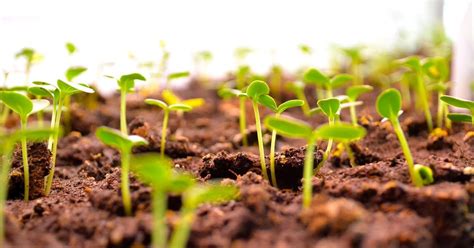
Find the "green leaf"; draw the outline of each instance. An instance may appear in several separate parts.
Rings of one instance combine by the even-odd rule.
[[[246,93],[249,97],[255,101],[259,101],[258,100],[261,95],[265,95],[269,94],[270,90],[268,85],[264,81],[258,80],[254,80],[247,88]]]
[[[470,110],[474,109],[474,101],[470,101],[465,99],[453,97],[454,96],[443,95],[445,96],[441,96],[440,99],[441,100],[446,103],[450,105],[455,107],[462,108]]]
[[[373,89],[373,87],[369,85],[353,85],[355,86],[350,86],[346,91],[346,95],[348,96],[351,101],[353,101],[357,100],[360,95],[366,93],[371,92]]]
[[[452,121],[457,122],[466,122],[471,123],[473,117],[467,114],[457,113],[450,113],[446,116]]]
[[[339,99],[335,98],[326,98],[328,99],[323,99],[318,101],[317,104],[324,114],[329,117],[336,117],[340,112],[340,106],[341,104]]]
[[[290,108],[299,107],[304,105],[304,101],[303,100],[293,99],[294,100],[289,100],[281,104],[277,107],[277,113],[281,114],[282,113],[288,109]]]
[[[275,101],[271,96],[267,95],[261,95],[258,99],[258,103],[264,106],[269,108],[273,111],[277,111],[277,106]]]
[[[187,190],[191,187],[195,185],[195,180],[191,175],[185,174],[180,174],[175,172],[172,177],[167,186],[167,190],[168,190],[173,193],[181,193]]]
[[[166,89],[162,91],[162,95],[163,99],[167,104],[171,104],[180,103],[181,101],[181,99],[175,94],[170,90]]]
[[[294,82],[291,82],[286,84],[286,88],[292,92],[292,93],[297,94],[295,93],[300,92],[304,89],[305,85],[302,82],[298,81]]]
[[[394,118],[398,118],[399,113],[401,109],[401,96],[399,91],[393,88],[391,88],[384,91],[377,97],[376,106],[377,111],[381,116],[389,119]]]
[[[428,185],[434,182],[433,173],[430,167],[418,164],[415,164],[414,167],[415,173],[419,174],[418,175],[422,180],[423,185]]]
[[[185,192],[184,203],[184,207],[187,209],[195,209],[200,205],[204,203],[215,203],[213,204],[223,203],[237,198],[239,193],[238,188],[234,186],[212,185],[197,185],[191,188]]]
[[[187,99],[182,101],[181,103],[190,106],[192,108],[197,108],[203,106],[205,104],[205,100],[202,98],[190,98],[192,99]]]
[[[417,56],[410,56],[399,60],[397,60],[397,63],[402,66],[406,67],[412,70],[413,71],[417,71],[421,69],[420,60],[421,59]]]
[[[132,91],[135,86],[135,80],[137,80],[146,81],[145,77],[138,73],[134,73],[130,74],[122,75],[118,81],[118,84],[121,90],[125,90],[128,92]]]
[[[96,133],[97,138],[105,144],[123,152],[130,152],[131,148],[136,145],[144,145],[149,143],[142,138],[134,135],[130,136],[123,135],[119,130],[114,129],[107,127],[104,126],[97,128]]]
[[[305,54],[310,55],[312,52],[312,50],[310,46],[305,44],[300,44],[299,47],[300,51]]]
[[[143,153],[145,154],[132,155],[130,160],[131,170],[136,173],[140,181],[147,184],[153,185],[153,187],[162,188],[159,190],[166,190],[165,187],[167,187],[172,176],[172,161],[155,153]]]
[[[56,129],[35,128],[30,128],[23,130],[17,130],[10,134],[7,134],[7,138],[8,137],[13,141],[11,142],[15,142],[19,140],[24,137],[28,139],[30,141],[39,141],[48,139],[50,135],[54,134],[55,130]]]
[[[342,123],[337,123],[332,125],[330,124],[326,124],[319,126],[316,130],[316,135],[318,138],[327,140],[331,139],[342,142],[348,142],[356,140],[362,138],[366,135],[366,131],[363,127],[359,126],[355,126],[348,123],[344,123],[340,122]]]
[[[25,118],[32,112],[33,108],[33,102],[26,96],[18,92],[12,91],[1,91],[0,94],[0,100],[13,111],[19,115],[23,118]]]
[[[65,82],[61,80],[57,80],[57,85],[61,93],[61,94],[68,95],[72,95],[80,92],[89,93],[94,93],[95,91],[91,88],[82,84],[71,82]]]
[[[264,122],[266,127],[270,129],[275,130],[280,134],[292,138],[302,138],[307,139],[311,138],[312,134],[312,129],[310,125],[304,122],[298,120],[282,117],[268,116],[270,117],[265,118]]]
[[[330,82],[330,79],[318,70],[314,68],[310,68],[304,73],[303,80],[306,84],[307,83],[318,85],[322,87],[326,87]]]
[[[178,72],[169,74],[168,76],[168,80],[172,80],[180,78],[188,77],[190,75],[189,71],[181,71],[183,72]]]
[[[23,57],[30,61],[32,60],[35,53],[36,53],[34,49],[30,48],[24,48],[14,56],[17,58]]]
[[[192,107],[188,105],[181,103],[176,103],[178,104],[173,104],[169,105],[169,110],[176,111],[188,111],[192,110]]]
[[[66,45],[65,44],[67,50],[70,55],[71,55],[75,53],[77,49],[75,45],[73,43],[69,42],[67,42]]]
[[[169,109],[168,108],[168,105],[164,102],[160,100],[154,99],[152,99],[148,98],[150,99],[145,99],[145,103],[151,105],[157,106],[165,110]]]
[[[447,62],[445,58],[439,57],[434,57],[430,58],[427,58],[422,67],[425,74],[432,79],[435,80],[442,82],[446,82],[448,80],[449,74],[449,67]]]
[[[246,93],[236,89],[226,88],[222,88],[218,90],[218,95],[223,98],[227,98],[232,96],[237,97],[247,97],[247,95]]]
[[[351,75],[347,74],[341,74],[334,76],[330,81],[331,87],[335,89],[336,88],[338,88],[353,80],[355,78]]]
[[[87,68],[79,66],[75,66],[77,67],[71,67],[67,70],[65,75],[68,82],[69,80],[69,82],[73,81],[73,79],[80,75],[86,71],[87,71]]]
[[[28,93],[29,93],[36,96],[51,98],[55,98],[54,92],[56,88],[54,86],[48,85],[36,85],[28,88]]]
[[[33,104],[33,108],[30,114],[33,114],[39,112],[43,110],[50,105],[50,102],[48,100],[42,99],[33,99],[35,100],[31,100]]]

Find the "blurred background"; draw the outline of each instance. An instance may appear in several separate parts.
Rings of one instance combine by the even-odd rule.
[[[455,58],[452,63],[456,66],[453,77],[461,85],[469,85],[473,78],[472,0],[385,0],[334,0],[330,1],[300,0],[259,1],[252,0],[226,1],[209,0],[191,1],[180,0],[166,1],[51,1],[20,0],[0,2],[0,69],[8,73],[7,84],[11,85],[24,82],[24,61],[15,58],[15,54],[25,47],[33,48],[42,55],[42,60],[32,68],[30,80],[56,81],[70,65],[83,65],[90,69],[80,78],[86,82],[95,81],[101,90],[114,89],[115,82],[102,78],[103,74],[116,75],[138,71],[144,73],[160,61],[164,50],[169,52],[169,71],[196,70],[194,55],[203,50],[209,50],[214,57],[205,70],[212,77],[222,77],[229,71],[234,70],[239,62],[234,55],[234,50],[239,47],[249,48],[252,52],[247,56],[246,61],[256,73],[266,73],[274,64],[278,64],[290,72],[298,69],[304,64],[328,69],[337,57],[337,47],[350,47],[363,45],[371,49],[370,53],[397,50],[409,53],[428,47],[439,37],[453,42]],[[66,41],[74,43],[78,50],[74,56],[69,56],[65,48]],[[302,43],[312,47],[311,55],[302,53],[299,48]],[[465,90],[460,90],[458,94],[466,94]]]

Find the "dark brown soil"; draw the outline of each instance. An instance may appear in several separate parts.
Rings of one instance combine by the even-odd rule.
[[[237,185],[240,189],[240,199],[216,206],[204,205],[199,208],[189,241],[188,247],[471,247],[474,243],[474,143],[464,139],[470,125],[454,125],[452,132],[443,137],[428,137],[423,121],[413,117],[420,116],[410,110],[405,111],[403,123],[415,162],[431,167],[434,173],[435,183],[422,189],[411,186],[405,160],[396,137],[389,123],[380,123],[373,106],[376,93],[362,97],[366,104],[357,111],[362,116],[359,121],[368,131],[367,137],[351,146],[356,156],[357,167],[351,168],[345,155],[331,158],[313,179],[314,198],[310,209],[301,210],[301,184],[305,147],[304,141],[279,138],[277,143],[276,170],[279,188],[273,187],[261,177],[257,146],[240,147],[238,115],[238,101],[220,101],[215,92],[198,90],[193,83],[190,90],[177,91],[182,98],[206,97],[206,105],[184,115],[183,120],[171,115],[166,154],[172,158],[177,169],[189,171],[201,181],[218,180],[224,183]],[[15,151],[7,211],[7,247],[149,247],[151,226],[150,189],[132,177],[131,186],[134,217],[124,216],[120,193],[120,158],[117,152],[101,144],[94,136],[94,128],[103,125],[119,128],[119,97],[102,98],[98,109],[86,110],[73,104],[73,132],[62,138],[59,146],[57,167],[51,196],[41,197],[43,177],[49,172],[50,154],[43,143],[30,144],[31,195],[33,200],[25,202],[21,199],[23,192],[21,152]],[[160,150],[162,112],[156,108],[143,104],[144,97],[137,94],[128,97],[128,119],[130,133],[146,137],[150,145],[134,149],[135,153]],[[171,227],[176,223],[181,202],[179,196],[170,195],[168,220]],[[315,163],[320,162],[325,144],[321,143],[315,153]],[[305,119],[300,109],[291,109],[288,114],[298,118]],[[323,116],[306,119],[315,126],[324,122]],[[253,124],[253,112],[247,111],[249,124]],[[342,120],[349,120],[347,111],[343,111]],[[254,139],[254,131],[249,127],[250,141]],[[262,115],[271,114],[266,110],[261,110]]]

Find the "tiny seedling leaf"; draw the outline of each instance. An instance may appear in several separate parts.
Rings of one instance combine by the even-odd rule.
[[[131,169],[135,172],[140,180],[144,183],[152,185],[155,187],[165,187],[168,183],[171,178],[172,174],[172,168],[171,170],[172,162],[170,159],[163,157],[158,154],[150,153],[144,153],[146,154],[132,155],[130,161]]]
[[[55,97],[54,93],[53,93],[56,88],[54,86],[48,85],[36,85],[28,88],[28,93],[32,94],[33,95],[43,97],[53,98]]]
[[[87,68],[79,66],[74,66],[76,67],[71,67],[67,70],[65,75],[67,80],[70,82],[74,80],[74,78],[75,78],[83,73],[87,70]]]
[[[441,96],[440,99],[441,100],[450,105],[455,107],[462,108],[470,110],[474,109],[474,101],[471,101],[463,99],[445,95],[443,96]]]
[[[273,111],[277,111],[277,106],[275,101],[271,96],[267,95],[261,95],[258,99],[258,103],[259,103],[264,106],[269,108]]]
[[[178,72],[169,74],[168,76],[168,80],[172,80],[180,78],[188,77],[191,74],[187,71],[182,71],[184,72]]]
[[[398,60],[397,61],[399,65],[406,67],[412,70],[413,71],[417,71],[421,69],[420,60],[421,59],[417,56],[411,56]]]
[[[230,200],[237,199],[239,192],[238,188],[234,186],[214,185],[197,185],[189,189],[185,194],[184,204],[187,209],[195,209],[200,205],[204,203],[212,203],[216,204],[225,202]]]
[[[188,111],[192,110],[192,107],[188,105],[182,103],[178,103],[176,104],[172,104],[168,106],[169,110],[176,111]]]
[[[35,100],[31,100],[33,104],[33,108],[32,111],[28,114],[33,114],[41,111],[48,107],[50,104],[51,103],[47,100],[43,99],[33,99]]]
[[[202,98],[193,98],[191,99],[187,99],[182,101],[181,103],[189,106],[193,108],[197,108],[203,106],[205,102],[206,101]]]
[[[94,93],[94,90],[90,87],[86,86],[82,84],[71,82],[65,82],[61,80],[57,80],[57,85],[61,93],[61,94],[68,95],[72,95],[81,92],[90,93]]]
[[[168,190],[173,193],[181,193],[185,191],[191,187],[195,184],[195,181],[192,176],[191,176],[187,174],[183,174],[173,173],[172,179],[167,186]]]
[[[131,148],[135,145],[145,145],[149,143],[146,140],[138,136],[133,135],[131,136],[127,136],[123,134],[118,130],[103,126],[96,129],[96,136],[105,144],[121,151],[129,152]]]
[[[310,125],[304,122],[297,120],[284,117],[279,117],[271,116],[266,118],[264,122],[266,127],[270,129],[275,130],[280,134],[292,138],[302,138],[307,139],[311,138],[312,134],[312,129]]]
[[[180,103],[181,101],[181,99],[175,94],[170,90],[166,89],[162,91],[162,95],[163,99],[167,104],[171,104]]]
[[[248,87],[246,91],[246,93],[249,97],[255,101],[259,101],[258,100],[261,95],[265,95],[269,94],[270,90],[268,85],[264,81],[258,80],[254,80]]]
[[[351,107],[352,106],[359,106],[363,104],[363,102],[361,101],[356,101],[354,102],[350,102],[342,103],[340,106],[340,110]],[[312,108],[309,113],[310,113],[310,115],[318,114],[322,112],[321,108],[319,107],[315,107],[317,108]]]
[[[424,185],[428,185],[434,182],[433,173],[430,167],[425,166],[420,164],[415,164],[414,167],[415,172],[416,172],[421,179],[423,184]]]
[[[330,81],[330,83],[332,88],[336,88],[340,87],[353,80],[354,77],[352,75],[346,74],[341,74],[334,76]]]
[[[325,86],[329,84],[330,83],[330,79],[318,70],[314,68],[309,68],[304,74],[303,78],[305,83],[315,84],[321,86]]]
[[[18,92],[12,91],[1,91],[0,94],[0,99],[2,102],[16,113],[20,115],[22,118],[26,117],[32,112],[33,108],[33,102],[26,96]]]
[[[351,101],[353,101],[357,100],[360,95],[366,93],[371,92],[373,89],[373,87],[369,85],[353,85],[355,86],[350,86],[346,91],[346,95],[348,96]]]
[[[304,105],[304,101],[303,100],[293,99],[294,100],[289,100],[285,102],[284,102],[277,107],[277,113],[282,113],[288,109],[290,108],[299,107]]]
[[[438,81],[443,82],[447,81],[447,80],[449,76],[449,67],[447,62],[445,58],[439,57],[434,57],[432,58],[428,58],[424,63],[422,67],[425,74],[432,79]]]
[[[327,123],[318,127],[316,130],[316,135],[318,138],[327,140],[332,139],[338,141],[344,142],[348,142],[362,138],[366,135],[366,131],[363,127],[359,126],[355,126],[351,124],[347,123],[341,123],[331,124]]]
[[[246,93],[236,89],[226,88],[221,88],[220,90],[219,88],[218,94],[219,96],[224,98],[233,97],[247,97],[247,95]]]
[[[452,121],[457,122],[466,122],[471,123],[473,117],[469,116],[471,115],[460,113],[450,113],[446,116]]]
[[[164,102],[160,100],[154,99],[145,99],[145,103],[148,103],[146,104],[157,106],[165,110],[169,109],[168,108],[168,105]]]
[[[393,118],[397,118],[401,109],[401,96],[399,91],[393,88],[391,88],[384,91],[377,97],[376,106],[377,111],[381,116],[389,119]]]
[[[121,90],[125,90],[128,92],[132,91],[135,86],[135,80],[139,80],[144,81],[146,80],[145,77],[138,73],[131,73],[133,74],[122,75],[118,81],[118,84]]]
[[[77,49],[75,45],[73,43],[69,42],[67,42],[66,45],[65,44],[67,50],[70,55],[75,53]]]
[[[324,114],[329,117],[334,117],[340,114],[340,100],[336,98],[326,98],[328,99],[323,99],[318,101],[317,104]]]

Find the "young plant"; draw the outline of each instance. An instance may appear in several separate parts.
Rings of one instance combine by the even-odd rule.
[[[277,106],[275,102],[269,95],[260,97],[260,103],[268,107],[275,112],[275,116],[278,117],[285,111],[290,108],[299,107],[305,103],[301,100],[289,100]],[[277,182],[275,171],[275,154],[276,140],[277,130],[273,129],[271,139],[270,154],[269,156],[270,160],[270,164],[271,180],[274,187],[278,187]]]
[[[431,132],[433,128],[432,118],[429,106],[428,96],[426,86],[426,84],[423,79],[423,71],[419,56],[412,56],[401,60],[399,62],[401,65],[407,68],[416,75],[416,89],[418,104],[423,110],[425,116],[426,122],[427,120],[428,131]]]
[[[66,132],[70,131],[71,121],[71,114],[70,110],[71,104],[71,97],[70,95],[65,97],[64,102],[65,111],[64,112],[64,118],[65,130]],[[75,66],[67,69],[65,75],[67,82],[73,82],[75,78],[87,71],[87,68],[80,66]]]
[[[280,134],[292,138],[297,138],[306,139],[307,143],[303,173],[303,207],[307,208],[310,206],[312,195],[312,185],[311,180],[314,174],[318,172],[319,168],[314,171],[313,172],[315,144],[317,140],[334,140],[342,142],[350,142],[361,138],[365,136],[366,132],[364,128],[345,123],[325,124],[313,130],[311,126],[308,124],[298,120],[281,117],[270,116],[265,119],[265,125],[271,129],[276,130]]]
[[[44,129],[29,128],[28,130],[16,131],[12,133],[7,133],[0,131],[0,174],[0,247],[3,247],[4,241],[5,230],[4,225],[5,222],[4,217],[5,202],[7,197],[9,176],[11,164],[11,159],[14,148],[16,143],[21,140],[26,139],[33,141],[41,140],[46,138],[54,131],[50,130]]]
[[[344,55],[350,59],[351,63],[350,67],[351,69],[351,74],[355,76],[353,81],[355,85],[358,85],[363,84],[362,62],[362,53],[363,47],[359,46],[355,46],[355,47],[346,48],[342,48],[341,50]]]
[[[133,135],[128,136],[117,130],[107,127],[102,126],[102,127],[97,128],[96,133],[97,138],[105,144],[118,150],[120,154],[121,158],[121,188],[122,198],[125,214],[129,216],[132,214],[132,209],[130,193],[129,184],[130,158],[133,146],[147,145],[148,143],[145,139],[139,136]]]
[[[409,172],[412,182],[416,187],[420,187],[432,180],[427,179],[426,177],[428,174],[432,174],[430,168],[422,165],[415,165],[413,159],[413,158],[406,139],[398,119],[399,115],[402,113],[401,108],[402,102],[400,92],[393,88],[391,88],[384,91],[377,97],[376,108],[379,115],[389,120],[391,123],[400,143],[403,152],[408,165]],[[429,171],[431,173],[425,173]]]
[[[223,88],[218,91],[219,96],[226,98],[230,96],[237,97],[239,98],[239,126],[240,132],[242,139],[242,144],[244,147],[248,146],[248,141],[246,133],[246,108],[245,101],[247,97],[246,93],[240,90],[227,88]]]
[[[355,103],[360,95],[363,94],[373,91],[373,87],[369,85],[355,85],[350,87],[346,90],[346,94],[348,97],[349,102]],[[351,118],[353,125],[357,125],[357,123],[356,106],[351,104],[350,109]]]
[[[445,103],[454,107],[465,109],[469,111],[469,114],[457,113],[451,113],[446,116],[451,120],[455,122],[468,122],[472,123],[473,128],[474,126],[474,101],[472,101],[464,99],[452,97],[452,96],[445,95],[440,97],[440,100]]]
[[[184,71],[180,72],[172,73],[167,76],[166,85],[166,89],[170,89],[171,86],[171,82],[174,80],[181,78],[189,77],[190,73],[187,71]]]
[[[339,119],[339,117],[341,109],[341,103],[339,99],[337,98],[328,98],[326,99],[318,100],[317,104],[321,111],[328,119],[328,125],[334,125]],[[319,163],[316,169],[318,172],[321,167],[322,167],[329,157],[330,154],[332,149],[333,143],[333,139],[328,139],[328,143],[325,152],[324,152],[322,161]]]
[[[33,49],[31,48],[23,48],[22,50],[18,52],[15,56],[17,58],[23,58],[26,60],[25,67],[25,85],[28,84],[30,76],[31,68],[34,64],[42,60],[42,56]]]
[[[346,74],[340,74],[330,78],[322,73],[318,70],[314,68],[311,68],[306,71],[304,75],[304,79],[305,83],[313,84],[316,86],[316,90],[323,88],[326,90],[327,98],[333,97],[333,90],[340,87],[353,80],[353,76]]]
[[[71,56],[72,55],[77,51],[77,47],[72,43],[71,42],[67,42],[65,45],[66,49],[67,50],[69,55]]]
[[[52,148],[52,156],[51,169],[46,181],[45,190],[45,195],[49,195],[51,188],[54,176],[56,161],[57,149],[59,138],[59,128],[61,124],[61,117],[66,99],[66,98],[79,93],[94,93],[94,90],[88,86],[84,84],[80,84],[71,82],[66,82],[58,79],[56,86],[52,87],[46,87],[48,83],[37,83],[37,85],[44,86],[43,89],[45,90],[49,90],[50,94],[53,98],[53,109],[52,124],[57,131],[56,132],[53,137],[48,144],[48,148]]]
[[[301,107],[302,110],[305,115],[306,116],[310,116],[310,107],[304,91],[305,85],[305,84],[299,81],[295,82],[292,82],[287,84],[287,89],[294,93],[296,97],[304,103]]]
[[[428,76],[435,83],[427,85],[427,88],[432,90],[438,93],[438,99],[443,96],[448,88],[447,82],[449,78],[449,67],[447,62],[445,58],[439,57],[434,57],[426,59],[422,66],[424,74]],[[438,101],[437,118],[437,127],[442,129],[443,125],[443,119],[446,126],[449,129],[451,125],[449,120],[447,117],[449,111],[446,104],[442,101]]]
[[[135,91],[134,90],[135,84],[135,80],[139,80],[144,81],[146,80],[141,74],[137,73],[133,73],[131,74],[123,75],[118,79],[116,79],[119,87],[120,93],[121,104],[120,105],[120,129],[123,135],[127,135],[128,133],[127,129],[126,108],[126,99],[127,93]],[[111,76],[107,76],[107,77],[111,78],[115,78]]]
[[[32,114],[42,110],[48,106],[49,102],[46,100],[31,100],[26,96],[20,93],[12,91],[0,91],[0,100],[14,112],[20,116],[21,124],[21,131],[25,132],[27,129],[27,125],[28,117]],[[23,136],[21,140],[22,158],[24,174],[24,200],[27,201],[29,200],[29,173],[28,158],[27,141],[26,136]]]
[[[161,156],[164,157],[165,153],[166,140],[167,128],[169,117],[170,110],[171,111],[188,111],[192,110],[192,107],[188,105],[182,103],[178,103],[169,105],[166,103],[160,100],[154,99],[145,99],[145,103],[149,104],[150,105],[157,106],[163,109],[164,113],[163,121],[162,126],[161,140],[160,151]]]

